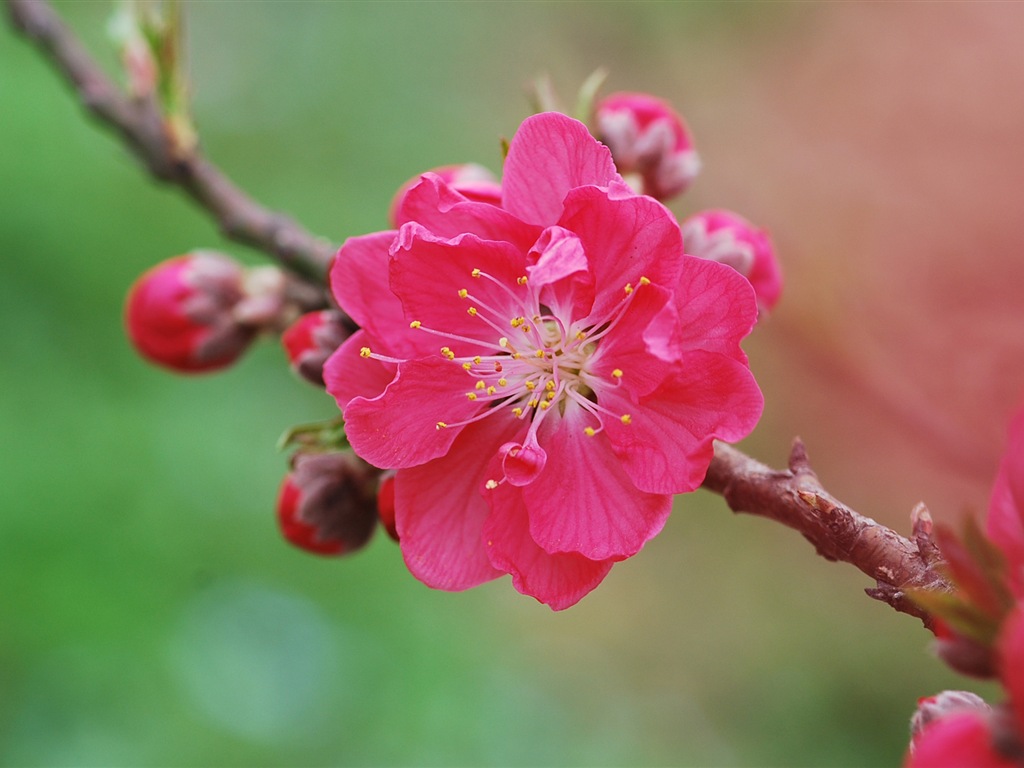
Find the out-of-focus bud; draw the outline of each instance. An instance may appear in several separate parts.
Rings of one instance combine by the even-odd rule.
[[[951,631],[941,619],[935,618],[936,639],[933,646],[934,653],[944,662],[956,671],[969,676],[984,679],[995,677],[997,673],[996,662],[992,648],[977,641]]]
[[[958,691],[946,690],[936,695],[919,699],[917,709],[911,719],[911,737],[916,738],[931,722],[958,712],[974,712],[986,716],[990,713],[992,708],[980,697],[970,691]]]
[[[501,205],[501,185],[493,174],[485,167],[472,163],[438,167],[427,171],[438,175],[453,189],[473,201],[491,204],[497,206]],[[399,212],[403,201],[407,193],[420,179],[419,175],[403,183],[393,198],[389,210],[389,221],[395,229],[406,222],[399,220]]]
[[[394,471],[387,471],[381,477],[377,500],[378,515],[383,526],[391,538],[395,541],[399,541],[395,520],[395,504]]]
[[[246,299],[246,272],[239,264],[221,254],[205,251],[198,251],[164,261],[144,273],[131,288],[126,301],[125,320],[128,335],[138,352],[150,361],[179,372],[198,372],[214,370],[231,364],[248,348],[258,329],[257,323],[238,321],[236,310]]]
[[[277,518],[282,535],[294,545],[310,552],[323,555],[342,555],[358,550],[370,540],[378,519],[376,496],[379,471],[349,452],[317,453],[298,452],[292,458],[292,470],[285,478],[280,489],[277,505]]]
[[[600,101],[595,111],[597,137],[609,147],[619,172],[638,192],[664,200],[684,192],[700,170],[700,160],[685,122],[667,103],[649,94],[623,92],[613,94]]]
[[[351,334],[352,330],[345,321],[344,315],[337,311],[328,309],[304,314],[284,331],[281,338],[292,369],[304,378],[314,384],[324,387],[323,365],[326,360]]]
[[[1004,753],[993,730],[990,716],[975,709],[965,709],[952,712],[927,724],[911,741],[904,763],[905,768],[1018,768],[1021,764],[1014,756]]]
[[[732,267],[749,280],[755,291],[760,311],[765,314],[774,307],[780,298],[782,285],[781,273],[771,241],[766,231],[757,228],[738,214],[725,210],[706,210],[685,219],[681,226],[685,252],[691,255],[720,262]]]

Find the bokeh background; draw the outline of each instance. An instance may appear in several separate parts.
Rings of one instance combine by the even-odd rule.
[[[135,276],[160,259],[203,245],[255,263],[259,256],[222,241],[211,222],[180,195],[149,180],[116,141],[93,123],[29,44],[0,27],[0,665],[0,763],[7,765],[881,766],[899,764],[916,698],[950,686],[992,692],[946,672],[926,651],[929,636],[917,622],[863,596],[869,580],[849,566],[826,563],[795,533],[757,518],[732,515],[719,498],[701,491],[682,499],[664,532],[577,606],[557,615],[499,581],[460,595],[431,592],[409,576],[386,535],[347,560],[320,560],[287,547],[276,534],[272,505],[286,462],[273,446],[285,427],[333,414],[329,398],[290,375],[271,340],[227,373],[185,380],[151,368],[132,355],[121,330],[121,299]],[[983,511],[1008,417],[1024,394],[1024,6],[1009,4],[186,2],[196,118],[207,153],[254,196],[334,240],[383,228],[388,201],[400,182],[434,165],[473,160],[499,170],[499,144],[528,112],[524,86],[546,70],[566,97],[599,65],[610,69],[609,88],[659,92],[687,115],[706,166],[694,189],[671,207],[680,215],[706,207],[730,207],[772,231],[788,281],[783,303],[746,344],[768,402],[762,425],[743,447],[766,462],[783,464],[793,435],[803,436],[826,486],[852,506],[906,532],[912,504],[924,499],[940,520]],[[113,72],[117,61],[104,34],[111,4],[75,1],[57,7]]]

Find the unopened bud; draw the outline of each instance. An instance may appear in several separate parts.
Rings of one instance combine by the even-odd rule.
[[[453,189],[472,201],[500,206],[502,198],[501,185],[493,174],[485,167],[472,163],[438,167],[427,172],[437,175]],[[389,210],[389,220],[395,228],[406,222],[398,219],[401,205],[410,189],[418,183],[421,177],[418,175],[403,184],[393,198]]]
[[[690,255],[719,262],[732,267],[749,280],[755,291],[759,309],[764,313],[773,308],[780,298],[782,284],[781,272],[768,234],[737,214],[726,210],[708,210],[696,214],[686,219],[681,226],[685,252]]]
[[[399,541],[395,519],[395,492],[394,485],[395,479],[393,470],[384,473],[381,477],[377,500],[378,513],[381,523],[391,538],[395,541]]]
[[[125,319],[128,335],[138,352],[148,360],[179,372],[197,372],[214,370],[231,364],[246,350],[254,338],[257,328],[237,320],[234,309],[245,297],[244,289],[245,269],[228,257],[209,251],[198,251],[164,261],[144,273],[130,289],[126,302]]]
[[[934,653],[950,667],[962,674],[982,679],[995,677],[997,673],[995,656],[992,648],[977,641],[952,632],[943,631],[944,625],[940,625],[936,632],[937,636],[933,646]]]
[[[986,702],[974,693],[967,691],[953,691],[947,690],[933,696],[918,699],[918,707],[911,719],[911,738],[915,738],[933,721],[957,712],[976,712],[986,716],[993,710]]]
[[[690,132],[682,118],[665,102],[651,95],[642,93],[615,93],[602,100],[595,111],[597,137],[609,147],[618,170],[638,192],[663,200],[676,196],[686,190],[700,170],[700,160],[694,148]]]
[[[349,453],[300,453],[293,456],[292,470],[283,480],[277,503],[277,517],[282,534],[293,545],[313,553],[324,555],[342,555],[358,550],[369,541],[377,522],[376,492],[379,471]]]
[[[323,367],[325,361],[351,334],[351,328],[346,324],[344,316],[336,310],[323,310],[304,314],[283,333],[281,338],[292,369],[308,381],[322,387],[324,386]]]

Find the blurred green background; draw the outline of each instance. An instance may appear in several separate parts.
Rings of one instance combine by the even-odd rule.
[[[865,766],[899,764],[917,697],[970,683],[947,672],[925,651],[929,636],[918,623],[862,596],[870,581],[850,567],[821,561],[797,534],[757,518],[731,515],[720,499],[702,491],[682,499],[664,532],[577,606],[556,615],[501,581],[458,595],[430,591],[410,577],[387,536],[345,561],[315,559],[287,546],[277,537],[272,506],[286,462],[273,446],[285,427],[332,415],[332,401],[289,374],[278,346],[269,340],[227,373],[185,380],[149,367],[131,352],[121,331],[121,299],[134,277],[158,260],[198,247],[216,247],[255,263],[260,257],[222,240],[209,220],[176,192],[150,181],[116,141],[90,121],[34,49],[6,28],[0,30],[0,621],[0,763],[7,765]],[[675,211],[727,206],[772,229],[789,282],[783,304],[746,345],[768,402],[763,425],[744,447],[770,464],[783,464],[791,436],[802,433],[827,487],[866,513],[905,531],[910,507],[923,497],[941,519],[983,509],[1006,417],[1024,390],[1020,200],[1024,107],[1007,97],[1022,86],[1021,8],[998,4],[404,3],[186,2],[196,118],[206,153],[256,198],[335,240],[383,228],[390,195],[407,178],[438,164],[476,160],[498,171],[500,143],[527,113],[524,86],[547,70],[566,97],[599,65],[611,69],[610,89],[653,91],[671,100],[688,116],[706,167]],[[104,32],[111,4],[74,1],[56,6],[113,72],[116,62]]]

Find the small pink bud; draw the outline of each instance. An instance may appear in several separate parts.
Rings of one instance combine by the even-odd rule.
[[[277,505],[278,523],[283,536],[294,545],[310,552],[323,555],[342,555],[358,550],[369,541],[377,522],[376,493],[379,471],[349,453],[300,453],[295,454],[292,461],[292,470],[285,478],[280,489]]]
[[[472,163],[438,167],[427,171],[438,175],[453,189],[473,201],[500,206],[502,197],[501,185],[493,174],[485,167]],[[398,220],[398,213],[407,193],[422,177],[418,175],[403,184],[393,198],[389,210],[389,220],[395,228],[406,222]]]
[[[918,707],[911,719],[911,733],[912,739],[917,737],[930,723],[941,718],[957,712],[973,712],[987,716],[991,711],[991,707],[982,699],[974,693],[967,691],[955,691],[947,690],[933,696],[918,699]]]
[[[126,301],[125,321],[129,337],[138,352],[150,361],[179,372],[195,372],[210,371],[230,365],[248,348],[255,335],[256,328],[238,321],[234,313],[235,308],[245,297],[243,286],[246,271],[233,260],[214,252],[197,251],[159,263],[139,277],[130,290]]]
[[[681,224],[685,253],[731,266],[748,279],[754,288],[760,311],[766,312],[772,309],[780,298],[782,283],[781,273],[771,241],[766,231],[757,228],[738,214],[725,210],[709,210],[696,213]]]
[[[320,387],[324,387],[323,372],[323,363],[352,334],[352,329],[346,324],[344,316],[336,310],[322,310],[303,314],[283,333],[281,339],[292,369],[304,378]]]
[[[651,95],[642,93],[615,93],[602,100],[598,105],[595,113],[597,136],[610,149],[619,172],[641,193],[663,200],[673,197],[685,191],[700,170],[700,160],[694,148],[690,133],[683,119],[665,102]]]

